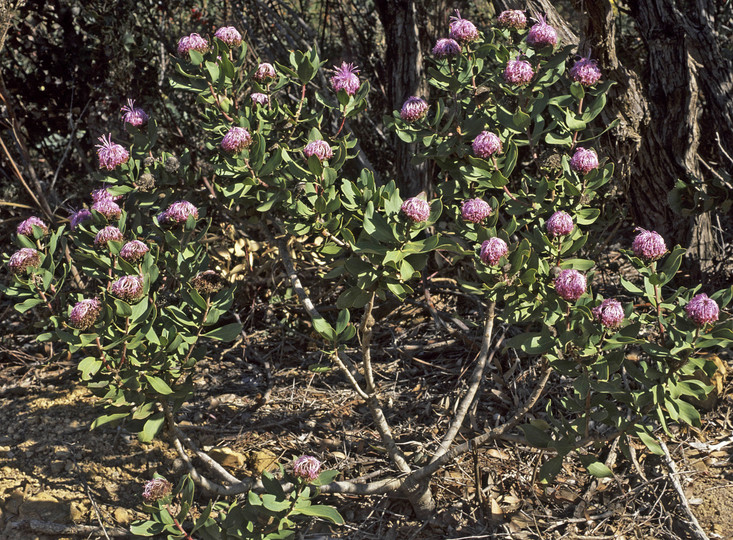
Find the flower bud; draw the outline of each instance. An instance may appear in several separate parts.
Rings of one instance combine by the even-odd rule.
[[[131,125],[137,127],[144,125],[148,121],[149,117],[144,111],[143,109],[134,106],[134,100],[128,98],[128,104],[122,107],[121,111],[125,113],[123,116],[123,122]]]
[[[575,152],[569,163],[571,169],[581,174],[586,174],[597,168],[599,164],[596,152],[592,149],[587,149],[580,147],[578,147]]]
[[[700,293],[692,298],[685,307],[685,311],[687,315],[696,325],[701,326],[712,323],[718,320],[719,314],[719,309],[718,304],[704,293]]]
[[[187,36],[180,38],[177,49],[178,54],[184,56],[188,55],[189,51],[194,50],[203,53],[207,52],[209,48],[207,40],[202,37],[197,33],[193,33]]]
[[[146,192],[153,188],[156,184],[155,177],[150,173],[143,173],[134,184],[137,189],[142,192]]]
[[[172,484],[163,478],[155,478],[145,483],[143,493],[142,495],[145,502],[150,503],[157,501],[164,498],[170,494],[172,490]]]
[[[608,299],[602,300],[602,303],[591,310],[595,319],[601,323],[604,327],[612,329],[617,328],[623,320],[625,315],[621,303],[614,299]]]
[[[564,299],[570,302],[575,301],[585,292],[587,284],[585,276],[576,270],[570,269],[566,269],[560,271],[554,282],[557,293]]]
[[[91,194],[93,202],[99,202],[103,200],[109,200],[115,202],[121,199],[123,195],[112,195],[107,188],[99,188],[101,189],[93,190]]]
[[[134,263],[142,259],[149,250],[148,246],[143,242],[139,240],[133,240],[124,244],[120,251],[120,257],[130,263]]]
[[[459,43],[453,39],[442,38],[437,41],[432,51],[433,55],[439,58],[450,56],[454,56],[461,53],[461,47]]]
[[[70,229],[73,230],[82,222],[92,218],[92,213],[87,209],[83,208],[73,213],[70,217]]]
[[[205,296],[215,294],[221,290],[227,282],[220,274],[213,270],[207,270],[196,275],[191,281],[192,286],[200,295]]]
[[[330,82],[335,93],[343,89],[348,95],[352,96],[356,94],[360,86],[360,82],[358,76],[359,70],[354,64],[343,62],[339,68],[334,65],[335,73]]]
[[[401,207],[401,211],[411,220],[416,223],[427,221],[431,211],[429,203],[425,200],[417,197],[413,197],[404,201]]]
[[[22,235],[26,236],[30,238],[33,237],[33,226],[37,227],[42,231],[44,236],[48,234],[48,227],[43,220],[35,216],[31,216],[19,224],[16,230],[18,235]]]
[[[428,105],[422,98],[415,96],[410,96],[404,103],[399,114],[403,120],[407,122],[414,122],[423,118],[426,114],[428,110]]]
[[[481,243],[480,258],[484,264],[497,265],[501,258],[505,256],[508,252],[508,247],[505,241],[497,237],[493,237]]]
[[[30,268],[37,268],[40,264],[41,261],[39,252],[32,248],[22,248],[15,252],[10,258],[7,264],[12,274],[19,274],[23,273]]]
[[[250,97],[253,104],[263,106],[270,104],[270,97],[268,94],[260,93],[252,93]]]
[[[591,60],[589,56],[588,57],[584,57],[575,62],[575,63],[569,72],[570,78],[574,81],[588,87],[594,85],[601,77],[601,73],[595,60]]]
[[[538,48],[549,46],[554,47],[558,42],[557,34],[554,28],[545,22],[545,20],[542,16],[538,16],[539,22],[531,27],[531,28],[527,35],[527,42],[530,46]]]
[[[305,157],[308,158],[314,155],[321,161],[330,159],[333,155],[332,149],[328,143],[322,140],[317,140],[309,142],[305,147],[304,150]]]
[[[180,166],[180,162],[176,156],[170,155],[172,156],[168,156],[165,162],[164,167],[166,171],[171,174],[175,173],[179,170]]]
[[[129,303],[135,302],[141,299],[144,293],[143,288],[143,280],[142,276],[123,276],[112,283],[110,287],[110,292],[119,298]]]
[[[158,218],[159,223],[169,225],[185,223],[190,216],[192,216],[196,219],[198,219],[198,211],[196,207],[188,201],[183,200],[172,203]]]
[[[304,455],[295,460],[293,467],[293,472],[294,476],[304,479],[308,482],[312,482],[318,478],[321,468],[321,462],[316,458],[312,456]]]
[[[534,75],[534,72],[531,65],[528,61],[516,59],[508,62],[503,74],[504,79],[509,83],[518,86],[528,84],[532,79]]]
[[[260,63],[257,70],[253,76],[254,79],[260,82],[266,82],[269,80],[274,80],[277,76],[275,69],[270,63]]]
[[[241,34],[237,30],[237,29],[231,26],[221,27],[215,32],[214,36],[231,47],[236,47],[242,44],[242,38]]]
[[[94,203],[91,208],[94,211],[98,212],[103,215],[106,219],[110,220],[117,219],[121,216],[121,209],[118,204],[110,199],[103,199],[99,201]]]
[[[473,141],[472,146],[473,152],[477,157],[485,159],[490,157],[496,153],[502,151],[502,144],[500,138],[496,135],[488,131],[482,131]]]
[[[523,11],[519,10],[506,10],[501,13],[498,18],[499,24],[504,27],[508,27],[518,29],[525,29],[527,22],[526,17]]]
[[[247,129],[240,127],[231,127],[221,142],[221,146],[225,151],[233,154],[238,153],[250,146],[252,142],[251,135]]]
[[[465,19],[462,18],[456,9],[456,16],[452,16],[450,19],[449,28],[449,38],[453,39],[460,43],[468,43],[476,40],[480,37],[478,31],[473,23]]]
[[[632,250],[635,256],[641,259],[647,263],[655,261],[662,257],[666,253],[667,249],[664,239],[655,231],[648,231],[641,228],[636,229],[641,232],[633,239]]]
[[[480,223],[491,214],[492,209],[488,203],[482,199],[478,198],[465,200],[462,204],[461,209],[461,214],[464,220],[474,223]]]
[[[74,305],[70,313],[69,318],[70,325],[75,328],[82,331],[89,329],[95,324],[101,312],[102,308],[100,301],[96,298],[85,299],[78,302]]]
[[[98,139],[102,144],[96,145],[99,162],[99,168],[102,169],[113,170],[118,166],[127,162],[129,158],[129,153],[125,148],[118,144],[112,142],[110,133],[107,138],[103,136]]]
[[[549,235],[553,237],[569,235],[572,232],[574,225],[570,215],[563,211],[555,211],[545,224]]]
[[[124,240],[124,237],[121,231],[117,227],[109,225],[105,227],[98,232],[95,237],[94,244],[97,246],[106,246],[109,241],[115,241],[120,242]]]

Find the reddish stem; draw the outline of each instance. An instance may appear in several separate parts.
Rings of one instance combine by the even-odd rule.
[[[345,114],[342,118],[342,120],[338,130],[334,136],[334,138],[338,136],[343,128],[345,123],[345,118],[346,120]]]
[[[222,114],[225,118],[227,120],[230,122],[234,121],[232,117],[230,116],[225,112],[223,110],[221,106],[218,94],[215,91],[210,81],[208,84],[211,93],[215,100],[217,106]]]
[[[576,131],[574,134],[571,146],[571,150],[574,148],[576,143],[579,132],[580,131]],[[578,112],[579,115],[582,114],[583,103],[583,99],[582,97],[579,101]]]

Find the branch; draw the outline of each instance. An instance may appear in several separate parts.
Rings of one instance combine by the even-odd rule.
[[[684,510],[689,519],[690,531],[693,536],[699,540],[710,540],[701,527],[697,519],[691,509],[683,488],[679,480],[676,464],[672,458],[666,445],[663,441],[659,441],[661,447],[664,452],[665,459],[669,472],[669,476],[677,492]]]

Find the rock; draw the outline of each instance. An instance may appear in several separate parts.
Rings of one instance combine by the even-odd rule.
[[[246,456],[228,447],[222,447],[220,448],[213,448],[208,452],[211,458],[223,466],[235,469],[243,469],[248,461]]]
[[[265,449],[259,451],[250,453],[249,465],[252,471],[256,473],[257,476],[261,475],[265,470],[269,470],[273,468],[277,461],[277,455],[270,451]]]
[[[20,506],[23,501],[23,492],[19,489],[15,489],[11,494],[4,506],[4,510],[11,514],[18,514]]]
[[[65,465],[64,461],[57,460],[52,462],[51,461],[50,467],[51,471],[53,474],[57,474],[61,473],[64,469]]]
[[[76,501],[71,503],[70,508],[70,518],[72,522],[82,522],[84,521],[88,511],[87,507],[81,502]]]
[[[133,516],[130,511],[124,508],[116,508],[113,514],[116,521],[121,525],[125,526],[129,524],[132,520]]]
[[[60,501],[48,492],[40,492],[24,501],[20,506],[19,511],[19,516],[24,519],[34,519],[61,523],[65,523],[69,521],[70,513],[70,504],[64,501]]]

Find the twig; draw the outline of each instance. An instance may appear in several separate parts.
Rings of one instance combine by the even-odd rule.
[[[87,525],[68,525],[52,522],[37,520],[21,520],[8,523],[9,530],[18,529],[30,530],[34,532],[54,536],[52,537],[73,536],[100,537],[101,533],[106,537],[131,537],[132,535],[128,530],[116,527],[112,527],[108,529]]]
[[[664,453],[666,463],[669,470],[668,475],[674,486],[677,492],[684,510],[689,519],[690,529],[691,534],[696,538],[700,540],[709,540],[709,538],[700,525],[697,519],[693,513],[678,477],[678,473],[676,465],[670,454],[665,442],[658,441]]]

